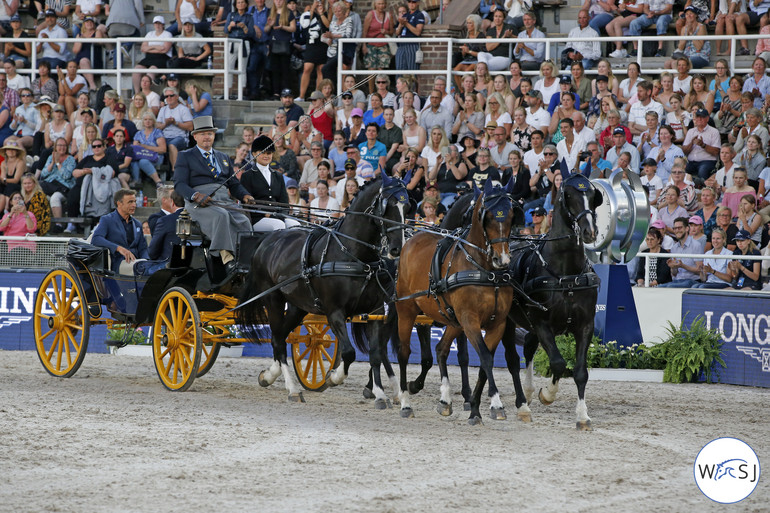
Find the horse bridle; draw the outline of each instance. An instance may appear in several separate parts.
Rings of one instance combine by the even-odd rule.
[[[490,239],[484,227],[484,219],[488,211],[493,210],[498,203],[504,199],[507,199],[510,203],[511,201],[510,195],[503,190],[499,192],[495,192],[489,195],[485,195],[482,199],[482,207],[480,211],[480,219],[482,226],[482,231],[485,243],[485,249],[483,252],[488,259],[493,255],[492,246],[497,243],[506,243],[510,241],[510,236],[502,236],[498,238]],[[507,208],[512,209],[512,203]],[[506,217],[509,212],[505,212]]]
[[[388,237],[391,232],[405,229],[402,222],[394,223],[384,218],[388,203],[392,198],[398,203],[408,203],[408,194],[403,182],[399,182],[385,187],[379,192],[372,205],[363,212],[373,218],[379,229],[380,233],[380,243],[379,252],[381,256],[387,253]],[[386,222],[393,226],[386,227]]]
[[[584,217],[588,215],[595,215],[592,209],[584,209],[577,214],[573,214],[570,210],[565,201],[566,187],[571,185],[568,184],[569,179],[562,184],[562,189],[559,195],[559,201],[563,210],[566,214],[569,221],[572,224],[573,230],[576,234],[579,232],[579,221]],[[582,194],[586,194],[588,190],[582,190],[577,187],[571,187]],[[596,189],[591,185],[593,191],[596,193]],[[595,216],[594,221],[595,223]]]

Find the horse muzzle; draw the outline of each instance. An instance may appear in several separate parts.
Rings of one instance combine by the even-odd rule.
[[[392,247],[388,250],[387,257],[391,259],[395,259],[399,257],[401,252],[401,248],[399,247]]]
[[[507,253],[500,254],[493,254],[492,259],[492,267],[496,270],[500,270],[507,269],[510,263],[510,255]]]

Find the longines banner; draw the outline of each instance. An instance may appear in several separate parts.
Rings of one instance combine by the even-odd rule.
[[[764,387],[770,387],[770,314],[770,296],[753,294],[731,293],[701,290],[687,290],[682,297],[683,323],[688,326],[700,315],[704,318],[708,327],[719,329],[722,334],[724,359],[727,369],[719,369],[719,381],[723,383]]]

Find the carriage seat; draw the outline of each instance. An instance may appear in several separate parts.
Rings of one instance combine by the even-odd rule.
[[[91,235],[88,239],[71,238],[68,242],[66,254],[67,259],[73,259],[81,262],[87,267],[91,269],[107,270],[111,270],[111,264],[109,251],[105,248],[91,244]]]

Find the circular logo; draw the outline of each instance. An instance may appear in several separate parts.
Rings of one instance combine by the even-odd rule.
[[[696,457],[694,465],[694,475],[695,481],[702,493],[715,502],[727,504],[741,501],[750,495],[757,486],[760,476],[760,466],[758,457],[752,448],[744,442],[735,438],[726,437],[716,439],[705,445]]]

